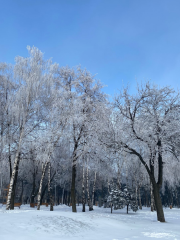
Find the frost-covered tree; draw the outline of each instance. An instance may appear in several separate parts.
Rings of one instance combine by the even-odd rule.
[[[43,55],[37,48],[33,47],[32,48],[28,47],[28,49],[30,56],[27,58],[20,57],[16,57],[16,63],[13,69],[13,77],[18,86],[17,90],[16,90],[12,96],[13,101],[11,103],[10,110],[11,114],[11,118],[16,127],[15,138],[16,149],[15,150],[15,156],[10,183],[8,194],[7,204],[6,209],[10,209],[12,196],[13,188],[15,188],[15,180],[18,173],[17,169],[20,161],[20,155],[22,146],[26,137],[36,130],[40,125],[44,117],[43,115],[44,111],[42,99],[46,98],[47,94],[47,90],[46,85],[47,81],[49,81],[51,77],[51,73],[48,73],[51,71],[52,67],[51,61],[43,61]]]
[[[115,109],[114,120],[114,129],[112,133],[111,143],[114,148],[123,148],[128,154],[137,156],[146,169],[153,187],[153,191],[154,199],[157,211],[157,215],[158,221],[165,222],[165,220],[159,191],[162,185],[163,179],[163,165],[169,160],[171,155],[171,161],[177,161],[178,155],[180,138],[179,123],[179,115],[180,107],[179,94],[176,94],[174,90],[168,87],[160,88],[150,85],[148,82],[146,85],[138,88],[136,95],[130,95],[127,88],[115,98],[114,105]]]

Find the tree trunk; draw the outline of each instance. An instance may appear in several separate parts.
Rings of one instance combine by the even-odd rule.
[[[16,188],[17,182],[18,173],[19,165],[16,166],[16,171],[14,183],[11,197],[11,203],[10,210],[14,210],[14,204],[15,194],[16,190],[15,192]],[[20,154],[19,157],[20,159]]]
[[[155,204],[157,212],[157,220],[161,222],[165,222],[165,219],[163,209],[160,195],[158,186],[156,185],[158,184],[153,184],[153,191]]]
[[[38,197],[37,201],[38,199],[37,210],[40,210],[40,206],[41,196],[42,188],[43,180],[45,175],[46,169],[48,162],[45,162],[45,163],[42,169],[42,174],[40,182],[38,194],[37,199]]]
[[[177,188],[176,191],[176,198],[177,206],[179,209],[179,201],[177,192]]]
[[[138,205],[138,191],[137,182],[136,184],[135,193],[136,205]]]
[[[65,191],[64,194],[64,204],[67,205],[67,191]]]
[[[126,186],[128,190],[128,168],[126,164]]]
[[[51,164],[49,161],[48,174],[48,195],[50,202],[50,211],[53,211],[53,199],[52,195],[51,182]]]
[[[139,209],[143,210],[142,209],[141,197],[140,190],[140,185],[138,189],[139,201]]]
[[[9,161],[10,175],[10,180],[12,176],[12,169],[11,156],[10,147],[10,143],[9,145]]]
[[[85,180],[84,167],[83,165],[83,173],[82,186],[82,212],[85,212],[85,188],[84,184]]]
[[[150,169],[144,160],[140,153],[139,153],[135,150],[127,146],[125,147],[128,148],[131,152],[131,154],[133,154],[137,155],[142,163],[146,169],[152,183],[153,187],[153,191],[155,204],[157,212],[157,217],[158,221],[163,222],[165,222],[164,214],[161,200],[159,192],[161,185],[162,187],[163,173],[163,164],[162,157],[161,140],[159,139],[157,144],[158,148],[158,180],[156,184],[156,182],[154,172],[154,162],[153,158],[149,160],[150,164]]]
[[[89,174],[88,163],[87,165],[87,176],[86,174],[87,180],[86,178],[87,182],[87,196],[88,200],[87,198],[89,209],[89,211],[92,211],[93,209],[92,204],[90,199],[89,188]]]
[[[72,178],[71,193],[72,208],[72,212],[77,212],[76,207],[76,197],[75,188],[76,174],[76,165],[75,161],[73,161],[72,172]]]
[[[153,213],[154,209],[154,202],[153,189],[152,183],[150,183],[150,188],[151,202],[151,210]]]
[[[120,169],[119,162],[117,163],[118,169],[118,175],[117,180],[117,184],[119,191],[121,188],[121,183],[120,176],[121,172],[120,174]]]
[[[48,187],[48,183],[47,183],[44,188],[42,192],[41,197],[40,204],[42,204],[43,197],[44,197],[46,190]],[[53,180],[56,173],[55,171],[53,175],[51,178],[50,182],[52,182],[52,180]],[[47,198],[47,203],[50,204],[50,201],[49,194]]]
[[[171,204],[172,208],[174,204],[173,201],[173,194],[171,194]]]
[[[70,192],[68,192],[67,200],[68,198],[67,202],[68,200],[68,204],[66,205],[70,206]]]
[[[12,205],[11,202],[11,198],[15,195],[11,193],[13,192],[13,190],[15,194],[15,189],[14,185],[16,176],[16,173],[18,176],[18,172],[17,170],[19,165],[20,159],[20,151],[23,137],[24,131],[24,125],[21,125],[20,128],[20,133],[19,142],[16,153],[15,158],[12,174],[9,186],[9,189],[7,199],[6,210],[9,210],[10,209]],[[14,190],[13,189],[14,187]],[[13,207],[14,209],[14,206]]]
[[[158,221],[163,222],[165,222],[165,219],[162,204],[160,195],[159,191],[161,186],[162,186],[163,174],[163,166],[162,157],[161,140],[159,140],[157,144],[158,146],[158,168],[159,166],[158,173],[158,182],[156,183],[154,176],[149,176],[151,177],[151,181],[153,186],[153,191],[155,204],[157,212],[157,217]]]
[[[93,185],[92,198],[92,207],[93,209],[94,201],[94,196],[96,183],[96,171],[95,171],[94,184]]]
[[[146,207],[148,207],[148,194],[146,189]]]
[[[127,204],[127,215],[128,213],[128,208],[129,204]]]
[[[23,180],[21,180],[22,190],[21,188],[21,193],[19,199],[19,201],[18,202],[22,204],[23,202],[23,192],[24,188],[23,184]]]
[[[62,193],[62,200],[61,201],[63,205],[64,203],[64,196],[65,184],[64,185]]]
[[[17,151],[14,164],[11,178],[10,183],[7,199],[6,210],[10,210],[9,209],[13,210],[14,208],[14,203],[15,191],[17,179],[18,174],[18,170],[20,159],[20,154],[18,149]]]
[[[36,187],[35,183],[36,177],[35,171],[34,169],[33,178],[33,185],[31,194],[30,203],[33,204],[34,204],[35,192],[35,187]]]

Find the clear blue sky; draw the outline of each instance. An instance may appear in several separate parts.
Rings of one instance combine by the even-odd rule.
[[[129,84],[133,93],[136,82],[140,82],[146,80],[151,80],[159,86],[170,85],[176,89],[180,87],[180,0],[41,0],[0,0],[0,61],[13,63],[15,56],[20,55],[25,57],[28,56],[26,46],[28,45],[37,47],[44,53],[46,59],[52,57],[54,62],[58,62],[62,66],[68,65],[73,66],[80,65],[87,68],[93,74],[97,73],[97,77],[106,85],[105,92],[109,94],[114,94],[123,85]]]

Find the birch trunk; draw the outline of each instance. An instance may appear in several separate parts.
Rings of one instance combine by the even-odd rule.
[[[83,173],[82,186],[82,212],[85,212],[85,185],[84,184],[85,180],[84,167],[83,165]]]
[[[40,204],[42,204],[42,201],[46,191],[47,188],[48,190],[48,183],[47,183],[44,188],[41,195],[41,199]],[[53,180],[56,173],[56,171],[51,178],[50,182],[52,182],[52,180]],[[50,204],[50,200],[48,195],[47,198],[47,203]]]
[[[10,183],[7,199],[6,210],[13,209],[14,209],[14,202],[15,188],[17,180],[18,173],[18,169],[20,160],[19,148],[16,153],[15,161],[14,164],[11,178]]]
[[[45,163],[42,170],[42,174],[40,182],[38,194],[37,198],[38,202],[37,206],[37,210],[40,210],[40,203],[41,199],[42,185],[46,170],[46,169],[48,162],[45,162]]]
[[[20,162],[20,151],[23,137],[24,133],[24,125],[23,123],[20,127],[20,133],[19,142],[16,153],[15,158],[12,174],[9,186],[8,196],[7,199],[6,210],[9,210],[10,209],[12,205],[11,204],[11,200],[14,195],[15,189],[14,182],[15,184],[15,179],[17,178],[19,162]],[[25,118],[26,120],[26,116],[25,114]],[[14,205],[13,203],[13,207],[14,209]]]
[[[14,210],[14,203],[15,193],[17,181],[18,173],[19,165],[17,165],[16,170],[16,172],[14,182],[13,188],[11,196],[10,210]],[[20,158],[20,154],[19,157]],[[20,159],[18,160],[20,161]]]
[[[92,207],[93,209],[94,201],[94,196],[96,183],[96,171],[95,171],[94,184],[93,185],[92,198]]]

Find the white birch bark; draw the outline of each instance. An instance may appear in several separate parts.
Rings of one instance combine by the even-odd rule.
[[[6,208],[6,210],[9,210],[10,208],[11,202],[11,198],[14,185],[15,177],[15,176],[17,173],[17,167],[19,164],[20,159],[19,156],[22,140],[24,132],[24,127],[21,127],[21,129],[19,141],[18,147],[16,153],[15,160],[14,164],[11,178],[10,183],[8,194]]]
[[[45,163],[42,170],[42,174],[40,182],[39,189],[37,197],[38,202],[37,206],[37,210],[40,210],[40,201],[41,199],[42,185],[45,174],[46,169],[48,162],[45,162]]]

